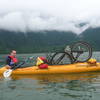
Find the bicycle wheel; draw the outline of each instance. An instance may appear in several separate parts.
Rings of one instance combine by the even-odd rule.
[[[51,61],[52,57],[54,54],[55,53],[48,53],[46,54],[46,58],[47,60],[49,65],[51,65]]]
[[[81,42],[78,42],[71,46],[71,54],[73,57],[75,62],[85,62],[89,60],[92,56],[92,49],[90,45],[88,43],[80,41]]]
[[[58,65],[71,64],[72,62],[72,57],[70,56],[71,55],[65,52],[57,52],[59,53],[55,53],[52,57],[51,62],[52,65]]]

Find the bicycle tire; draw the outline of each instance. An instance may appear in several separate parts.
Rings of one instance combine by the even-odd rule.
[[[70,54],[66,52],[56,52],[52,57],[51,61],[49,62],[53,65],[60,65],[69,64],[73,63],[73,62],[72,58]]]
[[[92,57],[92,47],[87,42],[80,41],[76,43],[71,46],[71,54],[74,60],[74,62],[85,62],[88,61]],[[84,52],[82,54],[80,54],[80,56],[78,54],[79,54],[79,52]],[[75,51],[76,51],[76,54],[75,54]],[[84,46],[82,47],[82,46]],[[83,47],[85,47],[83,48]],[[80,50],[79,50],[80,49]],[[86,49],[87,49],[87,50]],[[78,56],[79,56],[79,57]]]

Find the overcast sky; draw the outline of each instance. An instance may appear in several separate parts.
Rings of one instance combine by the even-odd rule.
[[[79,34],[88,28],[93,27],[91,28],[100,27],[100,0],[0,0],[0,29],[3,29],[13,31],[22,31],[20,32],[32,31],[51,30],[67,31],[71,31],[76,33]],[[81,24],[82,26],[79,25]]]

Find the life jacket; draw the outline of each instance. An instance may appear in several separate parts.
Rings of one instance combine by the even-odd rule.
[[[18,63],[18,59],[17,58],[13,56],[9,56],[11,59],[13,63]]]

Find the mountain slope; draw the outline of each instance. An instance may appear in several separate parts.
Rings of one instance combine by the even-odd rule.
[[[95,28],[93,29],[89,29],[85,31],[79,36],[81,40],[88,41],[92,46],[94,51],[95,50],[100,50],[100,28]]]
[[[65,32],[53,31],[37,32],[31,32],[25,33],[17,32],[13,32],[2,30],[0,30],[0,53],[8,53],[13,49],[17,50],[20,53],[27,53],[40,52],[44,52],[57,51],[61,49],[67,45],[72,43],[76,41],[82,40],[90,43],[93,48],[93,50],[100,50],[100,45],[99,47],[100,41],[100,28],[97,28],[93,29],[89,29],[83,32],[82,34],[78,35],[75,34],[71,32]]]
[[[4,31],[0,31],[0,49],[1,53],[8,53],[10,50],[15,49],[20,53],[24,53],[39,52],[45,52],[54,51],[58,50],[58,49],[63,47],[67,44],[69,44],[75,41],[77,37],[76,35],[70,32],[60,32],[54,31],[38,32],[30,32],[23,34],[25,33],[16,32],[18,33],[6,31],[2,30]]]

